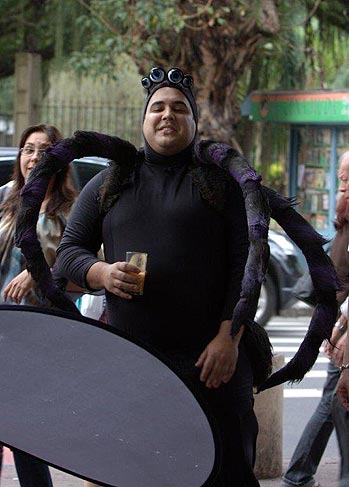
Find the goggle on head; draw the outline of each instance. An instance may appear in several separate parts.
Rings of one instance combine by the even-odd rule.
[[[175,67],[170,69],[167,73],[162,67],[155,67],[150,70],[149,76],[142,78],[141,82],[143,87],[149,92],[153,85],[159,84],[167,79],[171,83],[175,85],[182,85],[183,87],[190,88],[193,84],[193,77],[189,75],[185,75],[181,69]]]

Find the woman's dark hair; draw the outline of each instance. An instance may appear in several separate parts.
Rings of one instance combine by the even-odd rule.
[[[74,190],[70,165],[66,165],[54,177],[53,183],[50,189],[50,196],[46,211],[46,215],[53,218],[58,210],[63,213],[67,213],[71,207],[76,197],[76,191]],[[14,216],[18,207],[20,192],[25,183],[24,177],[21,172],[20,161],[21,154],[19,152],[15,161],[12,177],[13,185],[8,194],[4,202],[1,206],[1,212],[2,216],[7,215]],[[24,130],[20,138],[19,149],[23,148],[28,138],[32,133],[39,132],[45,133],[48,137],[50,143],[53,144],[63,138],[57,128],[51,125],[43,124],[39,124],[30,126]]]

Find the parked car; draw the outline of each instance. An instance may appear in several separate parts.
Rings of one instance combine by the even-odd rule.
[[[293,294],[292,290],[298,280],[304,274],[304,260],[301,256],[300,251],[292,241],[284,233],[270,229],[268,242],[270,249],[270,258],[265,281],[262,285],[255,320],[265,327],[270,318],[291,306],[296,300]]]
[[[295,299],[292,293],[292,289],[303,272],[302,267],[302,261],[300,257],[299,251],[290,239],[283,233],[272,230],[269,230],[270,260],[265,282],[262,284],[261,293],[258,305],[257,313],[255,318],[261,325],[265,326],[270,318],[289,306]],[[80,191],[89,180],[96,174],[108,166],[108,160],[96,157],[84,157],[84,158],[73,160],[72,165],[73,178],[76,189]],[[6,183],[11,177],[13,164],[18,152],[16,148],[0,148],[0,186]]]
[[[109,164],[107,159],[96,157],[86,157],[72,161],[72,174],[75,187],[79,192],[91,178],[103,169],[109,166]],[[8,182],[12,175],[13,165],[18,153],[18,149],[14,148],[10,148],[0,147],[0,187]]]

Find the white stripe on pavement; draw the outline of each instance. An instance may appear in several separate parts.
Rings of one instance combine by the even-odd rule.
[[[329,361],[330,360],[326,357],[318,357],[315,363],[317,364],[322,363],[326,363],[326,365]],[[285,363],[288,363],[292,358],[293,357],[285,357]]]
[[[327,371],[325,370],[310,370],[305,376],[305,378],[323,378],[327,377]]]
[[[284,398],[320,398],[322,395],[322,389],[285,389],[284,392]]]
[[[269,330],[278,331],[287,331],[293,333],[291,332],[298,331],[304,331],[304,332],[308,330],[308,325],[294,326],[283,326],[280,324],[271,324],[266,327],[266,331],[271,331]]]
[[[282,321],[275,321],[272,323],[269,322],[265,328],[268,330],[271,328],[279,328],[285,330],[297,330],[297,328],[300,330],[306,330],[309,326],[309,322],[305,321],[303,323],[298,321],[293,323],[288,322],[286,323]]]
[[[275,338],[271,337],[270,339],[271,343],[296,343],[300,344],[303,340],[302,338]]]
[[[286,347],[288,346],[275,346],[274,348],[273,346],[273,351],[276,352],[297,352],[299,348],[299,347],[292,346]]]

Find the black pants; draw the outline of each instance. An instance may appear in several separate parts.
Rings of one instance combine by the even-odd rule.
[[[14,460],[19,482],[21,487],[52,487],[52,481],[48,466],[45,463],[30,455],[17,450],[13,449]],[[1,459],[4,446],[0,445]]]
[[[219,461],[215,470],[205,484],[205,487],[259,487],[259,483],[253,472],[258,425],[253,408],[254,403],[252,382],[253,382],[251,366],[245,351],[243,343],[239,345],[239,357],[235,373],[228,384],[223,384],[217,389],[208,389],[199,379],[200,371],[192,365],[198,357],[198,352],[190,358],[181,354],[174,354],[169,357],[181,375],[192,383],[192,389],[202,401],[204,408],[207,408],[207,413],[211,416],[217,436],[217,457]]]

